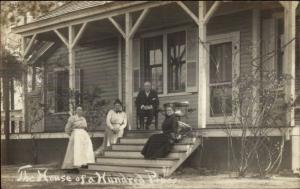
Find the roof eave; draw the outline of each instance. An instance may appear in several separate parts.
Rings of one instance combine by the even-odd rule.
[[[98,15],[112,11],[119,10],[117,9],[127,8],[131,6],[139,5],[148,2],[146,1],[131,1],[129,2],[127,1],[122,3],[120,2],[111,3],[85,9],[84,9],[66,14],[55,17],[50,18],[33,22],[24,25],[13,27],[12,30],[13,33],[22,35],[26,36],[26,33],[36,29],[43,28],[51,26],[62,23],[66,23],[74,20],[81,19],[86,17]],[[98,8],[101,7],[101,9]]]

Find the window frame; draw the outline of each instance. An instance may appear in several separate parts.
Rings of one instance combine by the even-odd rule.
[[[164,36],[159,34],[158,35],[146,37],[144,38],[142,38],[144,44],[143,48],[144,46],[142,53],[143,58],[144,56],[144,67],[143,65],[144,69],[146,69],[147,68],[151,70],[150,72],[151,73],[150,76],[152,73],[152,69],[155,68],[160,67],[162,68],[163,82],[163,88],[162,93],[158,93],[158,95],[160,95],[164,94],[164,85],[165,87],[164,78],[164,68],[165,70],[164,65]],[[150,38],[160,37],[161,35],[162,39],[162,62],[161,64],[157,64],[151,65],[146,64],[145,55],[146,55],[145,50],[146,50],[145,47],[145,39]],[[144,73],[143,72],[144,80],[145,80],[147,74],[149,74],[149,73],[145,73],[145,71],[146,70],[142,70]],[[141,81],[141,74],[139,80]]]
[[[57,89],[57,76],[59,72],[62,72],[67,71],[68,73],[68,77],[69,75],[69,69],[65,67],[61,68],[56,68],[58,67],[54,68],[52,73],[54,74],[54,89],[53,93],[54,97],[54,109],[52,114],[56,115],[65,114],[69,114],[69,110],[67,111],[57,111],[57,95],[56,97]],[[69,76],[68,78],[68,83],[69,81]],[[68,109],[70,108],[68,105]],[[47,79],[48,81],[48,78]]]
[[[163,67],[162,65],[163,71],[163,93],[157,95],[160,97],[176,96],[193,94],[191,92],[187,92],[187,73],[185,76],[185,89],[184,91],[176,92],[168,92],[168,49],[167,38],[168,34],[170,34],[180,32],[184,32],[185,34],[185,44],[187,49],[187,33],[188,29],[192,28],[192,26],[180,26],[178,27],[165,29],[157,31],[150,32],[144,33],[140,35],[142,41],[146,38],[161,36],[162,36],[163,49]],[[141,51],[141,56],[145,56],[144,48],[142,52]],[[187,51],[185,54],[185,58],[187,61]],[[187,63],[185,63],[185,66],[187,71]],[[138,96],[134,93],[134,97]]]
[[[207,62],[206,66],[207,80],[207,86],[208,88],[206,92],[207,92],[207,123],[210,124],[222,124],[226,122],[227,123],[238,123],[238,120],[234,119],[234,116],[230,115],[226,117],[222,116],[216,116],[212,117],[210,114],[210,109],[211,105],[210,100],[210,91],[211,87],[229,83],[230,82],[226,82],[214,83],[210,84],[210,51],[210,45],[223,44],[221,43],[231,42],[232,44],[232,79],[231,83],[232,87],[232,100],[234,97],[234,92],[238,91],[238,89],[234,82],[234,76],[239,76],[240,72],[240,31],[236,31],[234,32],[226,33],[207,36],[207,44],[208,54],[206,58],[206,62]],[[238,109],[238,113],[239,115],[239,111]]]

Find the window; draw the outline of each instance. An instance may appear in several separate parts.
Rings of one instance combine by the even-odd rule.
[[[229,118],[232,118],[233,107],[232,106],[233,91],[239,90],[233,84],[233,76],[239,76],[239,61],[240,57],[239,52],[239,32],[232,32],[234,33],[223,34],[212,36],[208,36],[209,47],[208,68],[208,80],[209,86],[208,95],[209,103],[208,107],[209,117],[212,122],[218,121],[222,122],[225,115]]]
[[[215,44],[210,46],[210,60],[209,64],[210,70],[209,74],[210,86],[210,105],[211,103],[210,112],[211,117],[227,115],[232,113],[231,101],[232,97],[232,92],[231,94],[232,88],[232,42],[227,42],[225,43]]]
[[[261,62],[262,68],[263,68],[267,71],[272,71],[276,72],[278,78],[282,76],[283,72],[283,68],[284,40],[284,23],[282,18],[267,18],[262,20],[262,46],[261,57],[262,55]]]
[[[69,74],[67,70],[63,70],[65,71],[60,71],[56,72],[56,83],[57,83],[55,92],[56,112],[65,112],[69,111]]]
[[[158,36],[156,37],[146,38],[144,42],[145,54],[145,81],[151,81],[153,88],[157,90],[158,93],[163,93],[163,46],[162,42],[163,36]]]
[[[277,56],[276,66],[277,76],[278,78],[282,76],[283,72],[283,60],[284,48],[282,48],[284,44],[283,35],[284,37],[284,30],[283,19],[278,19],[277,22],[276,42]]]
[[[185,91],[186,73],[186,42],[186,37],[185,32],[178,32],[176,33],[168,34],[167,38],[168,50],[168,92],[180,92]]]
[[[186,92],[197,92],[197,84],[196,80],[197,74],[197,64],[198,60],[197,56],[198,47],[196,38],[198,35],[197,29],[193,28],[187,28],[181,29],[177,29],[167,30],[148,35],[143,38],[142,45],[143,60],[141,63],[140,67],[142,71],[140,75],[140,81],[144,81],[148,80],[152,82],[153,88],[157,90],[159,94],[172,94]],[[138,76],[138,70],[134,70],[137,72],[134,76]],[[134,51],[138,53],[138,50]]]

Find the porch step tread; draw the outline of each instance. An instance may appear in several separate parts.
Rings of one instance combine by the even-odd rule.
[[[174,159],[165,159],[167,160],[161,159],[153,160],[149,160],[138,158],[118,158],[106,157],[102,157],[100,158],[96,158],[96,163],[98,163],[106,165],[119,165],[126,166],[151,167],[158,167],[171,166],[178,160]]]
[[[138,158],[143,159],[144,157],[141,153],[140,151],[105,151],[103,156],[101,157],[106,157],[123,158]],[[164,158],[159,158],[163,160],[170,159],[178,159],[184,155],[186,151],[179,151],[175,152],[171,152]]]
[[[141,153],[141,151],[139,150],[125,150],[127,151],[121,150],[107,150],[104,152],[117,152],[124,153],[129,152],[130,153],[134,152]],[[187,151],[185,150],[174,150],[169,153],[183,153]]]
[[[95,159],[102,158],[100,159],[104,158],[119,159],[129,159],[144,160],[151,160],[149,159],[144,159],[144,157],[143,156],[139,157],[129,156],[116,156],[109,154],[111,155],[106,155],[98,157]],[[180,158],[178,157],[166,157],[164,158],[160,158],[154,159],[158,161],[162,160],[175,161],[176,161]],[[185,153],[180,153],[183,154]]]
[[[116,145],[127,146],[144,146],[144,144],[138,143],[126,144],[128,143],[118,143],[116,144],[112,144],[112,146],[118,146]],[[179,142],[181,143],[177,143],[173,144],[176,146],[177,145],[193,145],[193,143],[191,142]]]
[[[121,138],[120,140],[120,144],[145,144],[147,142],[148,138]],[[187,143],[192,143],[197,140],[195,139],[197,138],[185,138],[183,139],[176,144]]]
[[[116,150],[125,152],[126,151],[141,151],[143,149],[144,145],[142,144],[115,144],[113,145],[112,146],[112,150],[114,151]],[[191,143],[183,143],[181,144],[175,144],[172,149],[171,152],[184,151],[184,152],[191,148],[193,144]]]

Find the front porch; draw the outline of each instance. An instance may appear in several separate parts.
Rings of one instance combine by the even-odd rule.
[[[296,63],[295,32],[297,3],[261,2],[254,3],[234,2],[178,2],[150,2],[112,3],[86,11],[78,11],[77,17],[64,16],[58,21],[54,18],[45,18],[23,27],[19,27],[14,30],[24,37],[24,60],[33,63],[32,72],[35,78],[36,70],[40,69],[43,76],[41,94],[36,101],[42,102],[44,110],[44,119],[36,125],[43,125],[44,129],[37,131],[44,132],[63,131],[67,116],[72,112],[74,105],[85,103],[81,97],[62,95],[68,90],[83,92],[92,91],[99,86],[101,93],[101,99],[107,101],[103,111],[96,118],[91,130],[103,130],[104,124],[105,110],[111,108],[111,102],[116,98],[120,98],[125,104],[126,112],[129,118],[129,130],[135,130],[136,124],[134,100],[137,93],[142,86],[144,81],[151,80],[159,94],[161,104],[172,101],[188,101],[193,111],[185,121],[194,127],[199,135],[203,137],[227,137],[223,127],[224,121],[218,116],[212,116],[211,110],[210,92],[213,88],[210,82],[209,62],[209,54],[207,50],[210,44],[221,44],[231,42],[232,53],[238,52],[238,57],[233,63],[232,70],[223,70],[225,75],[242,74],[251,71],[250,62],[259,56],[259,48],[251,48],[263,40],[265,29],[264,24],[274,24],[274,31],[266,31],[276,33],[275,25],[281,23],[285,32],[279,34],[284,36],[285,41],[291,41],[291,45],[284,49],[283,66],[282,70],[295,78],[286,86],[285,93],[295,99],[299,94],[296,85]],[[296,120],[298,107],[294,107],[290,114],[286,115],[291,127],[283,127],[292,138],[292,143],[294,155],[293,166],[299,167],[299,132],[299,128]],[[172,41],[176,41],[175,46],[184,46],[184,67],[170,75],[170,70],[176,69],[167,64],[172,53],[168,54]],[[32,124],[29,117],[32,109],[28,109],[23,112],[27,129]],[[49,47],[38,53],[36,45],[46,41]],[[280,129],[274,127],[274,136],[282,136]],[[32,79],[32,89],[36,88],[37,80]],[[278,66],[278,60],[274,61],[273,69]],[[26,107],[33,105],[27,98]],[[36,53],[36,59],[32,59],[30,55]],[[159,116],[159,126],[164,117]],[[238,129],[235,135],[240,136]],[[26,131],[34,131],[33,128]]]

